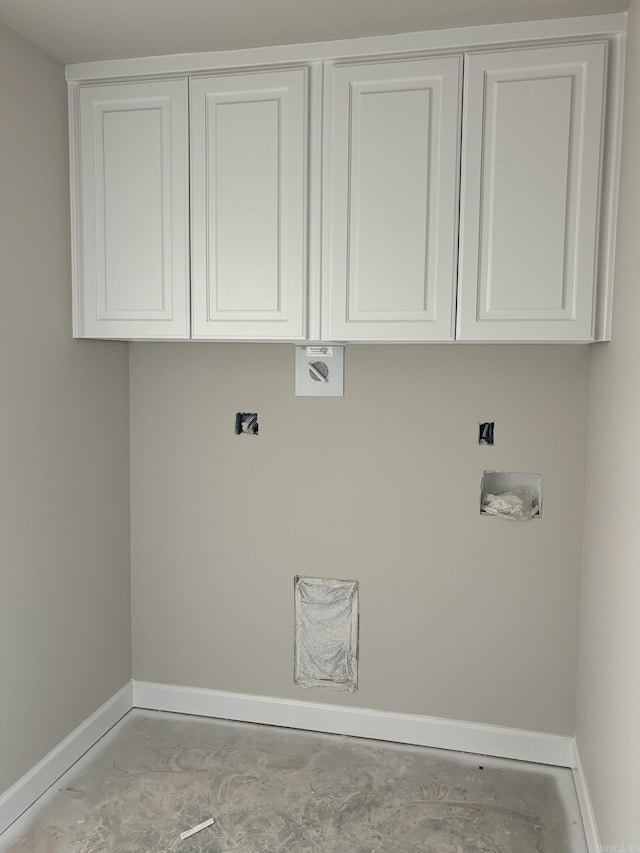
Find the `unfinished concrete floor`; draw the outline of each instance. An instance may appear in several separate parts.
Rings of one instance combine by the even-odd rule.
[[[178,715],[135,710],[131,712],[0,838],[2,853],[172,853],[398,853],[586,853],[571,771],[465,754]],[[212,816],[214,825],[183,841],[179,834]]]

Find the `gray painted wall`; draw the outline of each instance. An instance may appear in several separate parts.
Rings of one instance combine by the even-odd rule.
[[[134,677],[143,680],[454,718],[572,735],[574,731],[578,607],[582,533],[590,348],[577,346],[352,346],[346,351],[345,399],[293,397],[293,347],[283,344],[131,344],[132,570]],[[359,580],[361,613],[359,691],[348,695],[316,688],[304,692],[293,685],[293,578],[296,573]],[[485,467],[543,474],[543,519],[520,523],[479,516],[480,475]],[[260,436],[234,436],[234,418],[237,411],[259,412]],[[493,448],[477,446],[478,421],[495,418],[497,443]]]
[[[640,754],[639,710],[640,706],[640,492],[636,478],[640,471],[640,288],[638,280],[640,265],[640,244],[638,240],[640,213],[640,4],[634,0],[629,17],[621,190],[619,210],[612,342],[594,347],[591,391],[588,490],[586,513],[577,724],[577,739],[594,805],[602,843],[621,850],[640,849],[640,813],[638,805]]]
[[[0,792],[10,786],[130,678],[128,434],[127,345],[72,341],[71,317],[66,89],[63,66],[0,24],[0,436],[3,444],[0,465]]]

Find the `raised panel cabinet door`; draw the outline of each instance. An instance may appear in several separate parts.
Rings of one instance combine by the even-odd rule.
[[[192,337],[203,339],[303,339],[306,331],[306,303],[307,69],[238,73],[191,80],[191,111]]]
[[[455,280],[456,275],[461,61],[460,56],[425,59],[397,60],[326,66],[325,88],[322,310],[323,337],[330,340],[403,341],[452,340],[454,332]]]
[[[458,339],[478,341],[592,341],[594,303],[606,46],[603,42],[469,55],[465,72],[458,302]]]
[[[152,339],[189,338],[188,167],[188,92],[186,79],[168,81],[98,85],[79,89],[79,154],[78,171],[80,212],[76,211],[78,234],[78,273],[76,283],[76,334],[81,337]]]

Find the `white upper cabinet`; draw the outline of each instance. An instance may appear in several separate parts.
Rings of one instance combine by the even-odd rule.
[[[504,25],[195,55],[117,60],[66,67],[70,86],[74,285],[74,333],[81,337],[258,341],[411,342],[447,341],[586,342],[610,338],[624,66],[624,15]]]
[[[307,110],[308,70],[301,68],[195,78],[191,81],[192,337],[203,339],[304,339],[306,334]]]
[[[544,48],[470,54],[465,69],[457,339],[471,341],[591,341],[593,334],[606,47],[605,42]]]
[[[75,316],[73,333],[81,337],[118,338],[189,338],[188,178],[187,79],[165,81],[99,85],[80,88],[77,105],[76,155],[79,159],[75,200],[76,238],[74,265]]]
[[[454,333],[458,165],[459,161],[461,56],[328,65],[325,78],[322,315],[322,337],[329,340],[407,341],[452,340]]]

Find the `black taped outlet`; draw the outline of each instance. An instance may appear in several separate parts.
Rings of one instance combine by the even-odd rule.
[[[479,424],[479,434],[478,441],[479,445],[494,445],[494,422],[485,422]]]

